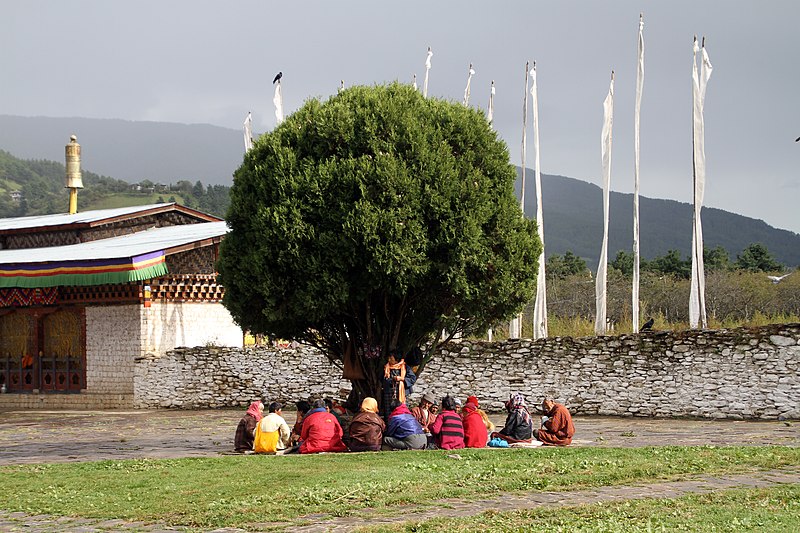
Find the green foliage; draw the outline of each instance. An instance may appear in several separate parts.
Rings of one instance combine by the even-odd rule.
[[[731,268],[729,252],[723,247],[719,245],[712,249],[704,248],[704,259],[703,259],[705,271],[709,272],[714,271],[727,270]]]
[[[610,263],[611,267],[617,270],[626,276],[631,276],[633,272],[634,261],[634,257],[633,253],[620,250],[615,257]],[[640,269],[641,267],[641,259],[640,261]]]
[[[516,173],[505,147],[480,112],[454,103],[424,98],[409,86],[350,87],[325,102],[311,100],[273,131],[260,137],[236,173],[228,219],[232,230],[222,244],[218,267],[226,289],[225,302],[238,324],[253,332],[314,343],[336,360],[352,347],[358,355],[363,345],[407,350],[431,339],[440,330],[466,333],[483,331],[493,323],[518,311],[534,295],[539,244],[534,221],[522,219],[513,189]]]
[[[774,272],[783,270],[784,266],[776,261],[765,245],[758,243],[753,243],[742,251],[742,253],[737,255],[736,268],[753,272]]]
[[[679,251],[671,248],[664,256],[658,257],[642,265],[642,270],[648,270],[656,273],[673,275],[680,278],[689,279],[691,272],[691,258],[682,259]]]
[[[585,260],[577,256],[568,250],[562,257],[557,254],[551,255],[547,260],[545,269],[549,279],[563,279],[572,275],[585,275],[590,274]]]

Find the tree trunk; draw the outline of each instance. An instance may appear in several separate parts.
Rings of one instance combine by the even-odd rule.
[[[382,362],[382,358],[376,359],[367,359],[359,354],[358,360],[362,370],[364,377],[363,379],[351,379],[352,390],[349,395],[346,403],[346,407],[353,412],[358,412],[361,404],[364,398],[369,397],[376,399],[380,408],[382,399],[383,377],[384,372]]]

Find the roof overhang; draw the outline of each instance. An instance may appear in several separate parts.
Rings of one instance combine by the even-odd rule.
[[[156,228],[127,235],[66,246],[8,250],[0,250],[0,287],[45,287],[128,283],[152,278],[167,274],[166,256],[176,253],[219,243],[228,230],[225,222],[204,223]]]

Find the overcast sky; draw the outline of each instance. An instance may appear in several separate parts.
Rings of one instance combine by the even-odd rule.
[[[692,167],[691,120],[692,37],[704,35],[714,69],[706,96],[707,182],[705,204],[764,220],[774,226],[800,232],[800,143],[793,142],[800,134],[800,62],[797,58],[800,29],[800,1],[612,1],[400,2],[262,1],[140,0],[134,3],[99,0],[42,1],[4,0],[0,24],[0,115],[109,118],[212,124],[239,129],[247,112],[252,110],[257,132],[275,127],[271,80],[281,70],[286,113],[298,108],[307,97],[329,97],[344,79],[346,85],[409,81],[416,72],[421,88],[427,47],[434,49],[428,95],[461,101],[470,61],[474,64],[471,105],[486,109],[491,79],[496,83],[495,126],[508,144],[513,162],[519,165],[525,60],[537,61],[542,171],[601,184],[600,134],[604,101],[612,68],[617,73],[611,183],[613,191],[633,191],[633,114],[638,18],[645,13],[645,75],[641,131],[641,194],[691,202]],[[528,166],[532,166],[533,149],[530,143]]]

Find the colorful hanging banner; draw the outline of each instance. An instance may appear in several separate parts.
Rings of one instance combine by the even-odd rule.
[[[122,258],[53,262],[5,264],[0,265],[0,287],[45,287],[125,283],[158,277],[167,273],[164,251],[157,251],[137,256]]]

